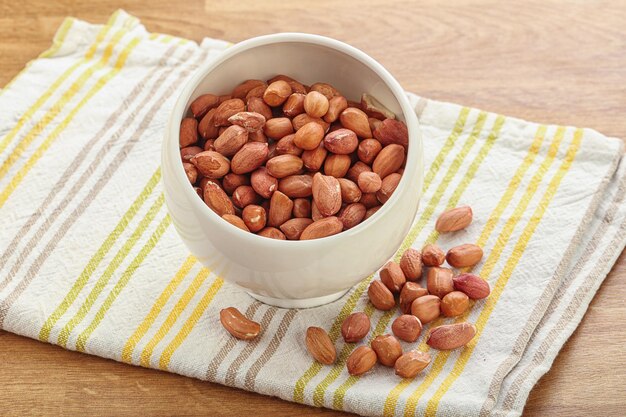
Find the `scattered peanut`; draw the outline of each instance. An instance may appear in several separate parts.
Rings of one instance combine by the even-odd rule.
[[[362,312],[357,312],[348,316],[344,321],[341,328],[341,332],[345,342],[350,343],[358,342],[366,336],[370,329],[370,321],[368,316]]]
[[[233,336],[242,340],[250,340],[255,338],[260,333],[261,329],[260,324],[257,323],[248,319],[234,307],[229,307],[220,311],[220,320],[224,328]]]
[[[336,358],[336,350],[334,345],[325,330],[319,327],[308,327],[305,340],[307,348],[312,357],[319,362],[326,365],[329,365],[335,362]]]
[[[402,348],[398,340],[394,336],[386,334],[384,335],[378,336],[372,340],[371,345],[372,348],[376,353],[379,362],[384,366],[393,367],[396,361],[402,354]]]

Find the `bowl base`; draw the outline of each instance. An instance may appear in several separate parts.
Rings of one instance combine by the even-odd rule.
[[[337,300],[347,293],[349,289],[325,296],[303,299],[283,299],[264,296],[247,291],[250,296],[265,304],[283,308],[295,308],[299,309],[317,307]]]

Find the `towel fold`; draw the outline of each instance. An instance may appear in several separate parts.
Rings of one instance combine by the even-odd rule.
[[[259,303],[190,256],[176,234],[164,205],[159,170],[161,138],[178,91],[200,64],[220,53],[228,43],[206,38],[200,45],[184,39],[147,32],[138,19],[118,10],[104,26],[67,18],[56,34],[52,47],[28,65],[0,95],[0,328],[71,349],[142,366],[156,368],[303,403],[371,415],[520,416],[531,387],[549,369],[560,348],[575,329],[598,288],[626,244],[626,169],[622,142],[589,129],[538,124],[475,109],[409,95],[416,106],[424,138],[425,182],[419,213],[401,249],[436,242],[445,248],[472,241],[484,248],[485,256],[473,271],[489,281],[492,291],[489,298],[475,302],[467,313],[456,319],[437,319],[431,326],[465,320],[475,324],[479,333],[466,348],[450,351],[430,350],[432,364],[414,379],[403,380],[381,365],[359,378],[348,375],[344,361],[358,344],[345,344],[340,335],[341,322],[350,312],[363,311],[370,316],[373,328],[362,344],[389,331],[398,311],[377,312],[367,300],[368,277],[335,303],[304,311],[280,309]],[[231,338],[219,324],[219,310],[234,305],[265,328],[263,335],[248,344]],[[332,367],[313,362],[304,346],[304,333],[310,325],[325,327],[336,346],[339,360]],[[469,203],[476,219],[465,231],[441,236],[433,230],[436,217],[446,208]],[[426,325],[419,340],[403,348],[425,350]]]

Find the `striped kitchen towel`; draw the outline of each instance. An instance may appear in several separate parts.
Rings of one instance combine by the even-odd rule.
[[[258,303],[240,289],[222,281],[218,273],[202,267],[180,242],[167,215],[160,183],[160,143],[177,92],[198,66],[227,47],[225,42],[206,39],[201,45],[171,36],[147,33],[137,19],[119,10],[102,26],[67,18],[55,36],[53,46],[28,65],[0,95],[0,328],[75,350],[137,365],[161,369],[294,401],[369,415],[519,416],[532,386],[544,374],[582,317],[592,297],[626,243],[626,169],[621,142],[588,129],[532,123],[471,108],[413,97],[423,130],[426,168],[422,204],[403,248],[437,242],[446,248],[473,240],[485,249],[485,257],[473,270],[489,281],[493,293],[458,319],[438,319],[433,325],[464,320],[475,324],[479,333],[467,347],[452,351],[431,351],[432,364],[414,380],[400,380],[389,368],[379,367],[361,377],[348,376],[344,361],[356,345],[344,343],[339,334],[341,322],[352,311],[365,311],[374,325],[364,343],[387,331],[398,311],[380,312],[367,302],[366,290],[371,276],[335,303],[305,311],[279,309]],[[264,335],[249,343],[234,340],[219,325],[218,310],[233,304],[264,326]],[[325,326],[336,346],[339,360],[331,367],[312,362],[303,345],[304,331],[309,325]],[[464,232],[440,236],[433,228],[435,218],[443,209],[467,203],[474,208],[475,222]],[[429,350],[423,338],[403,348]]]

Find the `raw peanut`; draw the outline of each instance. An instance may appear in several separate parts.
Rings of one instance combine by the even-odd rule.
[[[343,203],[356,203],[361,199],[362,193],[358,186],[352,181],[348,179],[344,178],[338,178],[339,184],[340,182],[341,194]]]
[[[291,86],[287,82],[282,80],[278,80],[273,82],[269,84],[263,95],[263,100],[270,106],[274,107],[279,106],[284,103],[287,99],[292,93]]]
[[[248,133],[245,128],[235,125],[234,126],[230,126],[215,140],[214,145],[215,150],[224,156],[231,157],[239,151],[248,140]]]
[[[235,174],[231,172],[231,173],[225,175],[222,180],[222,184],[223,188],[229,195],[233,193],[237,187],[244,185],[250,185],[250,180],[248,176],[239,174]]]
[[[349,169],[351,164],[351,159],[349,155],[329,154],[325,160],[324,167],[324,173],[333,177],[338,178],[344,177]]]
[[[266,167],[270,175],[280,179],[292,175],[297,174],[303,166],[303,162],[302,159],[294,155],[287,154],[283,155],[276,156],[267,161]]]
[[[364,217],[365,217],[366,209],[364,205],[359,203],[353,203],[348,205],[343,209],[339,212],[338,219],[342,222],[344,230],[347,230],[357,225],[362,222]]]
[[[372,138],[372,133],[370,129],[367,115],[361,110],[357,108],[351,107],[347,107],[340,115],[340,121],[343,126],[348,129],[353,131],[356,135],[362,138]]]
[[[321,144],[315,149],[310,151],[304,151],[301,157],[303,161],[305,168],[311,171],[319,171],[323,164],[328,153],[323,143],[319,143]]]
[[[472,340],[476,333],[476,328],[473,324],[467,323],[458,323],[456,324],[444,325],[431,329],[427,344],[433,348],[441,350],[450,350],[464,346]]]
[[[349,100],[348,101],[348,107],[351,107],[356,108],[360,110],[362,110],[360,102]]]
[[[368,289],[368,296],[371,302],[376,309],[386,311],[390,310],[395,307],[395,302],[394,297],[391,291],[379,280],[374,280],[370,285]]]
[[[248,111],[249,112],[241,112],[234,115],[227,120],[234,125],[243,127],[246,131],[251,132],[258,131],[263,128],[266,120],[262,114]]]
[[[214,139],[218,137],[219,133],[219,128],[214,125],[214,119],[216,108],[213,108],[207,112],[207,114],[203,117],[198,125],[198,132],[200,136],[204,139]],[[206,151],[206,144],[205,149]]]
[[[375,193],[363,193],[360,200],[358,201],[363,204],[364,204],[367,209],[378,206],[379,204]]]
[[[308,199],[304,198],[295,198],[294,201],[294,207],[292,211],[293,217],[298,218],[311,218],[311,203]]]
[[[401,175],[404,173],[404,168],[401,168],[395,172],[398,174]]]
[[[421,287],[420,285],[414,282],[406,282],[402,289],[400,293],[399,300],[399,305],[402,312],[406,314],[411,314],[411,306],[414,300],[420,297],[427,295],[428,293],[426,289]]]
[[[247,232],[251,232],[250,231],[244,222],[239,216],[232,214],[225,214],[221,217],[225,220],[236,227],[241,229]]]
[[[196,98],[190,105],[190,109],[192,113],[196,119],[202,119],[206,115],[209,110],[218,106],[219,104],[219,97],[215,95],[211,94],[205,94]]]
[[[341,190],[340,185],[337,179],[331,176],[325,176],[318,172],[314,175],[312,183],[312,190],[313,200],[320,212],[324,216],[330,216],[338,212],[342,205]]]
[[[267,143],[255,142],[247,142],[233,157],[231,163],[231,169],[234,174],[245,174],[254,171],[262,165],[269,153],[269,149]]]
[[[357,156],[363,163],[371,165],[380,151],[382,150],[382,145],[376,139],[368,138],[370,139],[365,139],[359,143],[357,150]]]
[[[293,128],[297,131],[298,130],[308,123],[313,122],[320,124],[324,130],[324,132],[328,131],[330,124],[326,122],[320,118],[316,118],[312,117],[306,113],[303,113],[298,115],[293,118],[292,123]]]
[[[195,165],[199,172],[205,177],[213,179],[221,178],[228,173],[231,167],[230,161],[218,152],[210,151],[204,151],[197,154],[190,159],[190,162]]]
[[[223,326],[230,334],[238,339],[245,340],[251,340],[258,336],[261,330],[260,324],[248,319],[234,307],[229,307],[220,311],[220,320]]]
[[[413,378],[428,366],[431,361],[431,357],[428,353],[414,350],[404,354],[398,358],[394,366],[395,374],[403,378]]]
[[[311,218],[315,221],[317,221],[323,219],[324,217],[319,211],[315,202],[312,202],[311,205]]]
[[[264,199],[260,205],[265,209],[266,213],[269,212],[270,204],[270,200],[268,199],[265,200]]]
[[[260,198],[256,193],[252,187],[248,185],[244,185],[237,187],[233,193],[232,198],[233,204],[237,207],[242,209],[247,206],[251,204],[256,204],[259,202]]]
[[[329,101],[329,107],[327,112],[323,118],[326,122],[330,123],[334,122],[339,119],[339,115],[348,107],[347,99],[341,95],[332,97]]]
[[[231,200],[228,196],[216,182],[208,180],[204,188],[203,199],[210,208],[220,216],[227,214],[235,214],[235,210]]]
[[[181,156],[181,160],[184,162],[188,162],[192,157],[198,153],[202,152],[203,150],[201,147],[197,146],[190,146],[180,149]]]
[[[329,130],[328,129],[327,133],[330,133],[343,128],[343,127],[339,121],[338,121],[331,123]]]
[[[295,134],[294,142],[296,146],[304,150],[313,150],[317,148],[320,144],[324,138],[324,131],[323,127],[319,124],[315,122],[309,122],[300,128]]]
[[[303,150],[297,147],[294,142],[295,134],[289,134],[280,139],[276,144],[275,151],[277,155],[289,154],[299,156],[303,153]]]
[[[268,225],[274,227],[278,227],[291,218],[291,214],[293,207],[293,202],[284,194],[279,191],[275,191],[272,195],[270,201],[270,205],[268,219]]]
[[[386,119],[373,131],[373,137],[379,140],[384,147],[385,147],[391,144],[395,144],[400,145],[407,149],[408,145],[408,131],[406,125],[401,121],[390,119]]]
[[[245,98],[246,102],[253,97],[262,99],[267,87],[264,85],[259,85],[259,86],[252,88],[247,94]]]
[[[447,210],[440,215],[436,222],[435,229],[440,233],[444,233],[456,231],[466,228],[472,221],[473,214],[471,207],[466,205]]]
[[[242,218],[245,224],[250,231],[255,233],[259,231],[265,227],[266,223],[266,212],[264,208],[258,205],[247,205],[243,210],[242,214]]]
[[[212,179],[204,177],[202,177],[200,181],[199,187],[203,190],[208,182],[211,181],[215,183],[220,187],[221,187],[221,184],[219,179]]]
[[[459,316],[467,310],[469,306],[469,299],[467,295],[460,291],[452,291],[444,296],[441,302],[441,310],[444,316],[449,317],[454,317]]]
[[[379,206],[372,207],[368,209],[367,210],[364,219],[364,221],[375,214],[382,206],[379,205]]]
[[[276,151],[277,142],[272,140],[271,143],[270,142],[268,146],[269,152],[267,158],[266,156],[266,161],[273,158],[273,157],[278,156],[278,153]]]
[[[255,97],[250,97],[247,102],[248,111],[258,113],[264,116],[266,121],[272,118],[273,116],[271,108],[261,99],[263,98]]]
[[[303,85],[297,81],[287,75],[279,74],[268,80],[266,81],[270,84],[276,81],[277,81],[281,80],[286,82],[291,86],[294,93],[297,92],[301,93],[306,94],[307,90],[304,85]]]
[[[389,119],[395,119],[395,114],[388,109],[379,101],[374,97],[364,92],[361,97],[361,109],[369,116],[380,120]]]
[[[257,142],[266,143],[268,142],[267,138],[263,132],[262,130],[261,130],[253,132],[249,132],[248,136],[248,140],[251,142]]]
[[[451,248],[446,255],[447,262],[452,266],[458,268],[468,267],[477,264],[482,259],[483,253],[482,249],[478,245],[472,244],[464,244]]]
[[[273,227],[265,227],[265,228],[258,232],[257,235],[265,237],[280,240],[286,240],[286,238],[284,234],[278,229]]]
[[[426,324],[434,320],[440,316],[440,305],[441,301],[438,296],[432,295],[425,295],[415,299],[411,306],[411,314],[415,316],[419,319],[422,324]]]
[[[429,266],[440,266],[445,260],[445,254],[441,248],[435,244],[427,244],[422,250],[422,261],[424,265]]]
[[[203,193],[202,188],[194,186],[194,191],[196,191],[196,192],[201,199],[203,198]]]
[[[380,278],[383,283],[393,293],[399,293],[402,287],[406,281],[404,274],[401,269],[399,265],[392,261],[390,261],[379,271]]]
[[[313,220],[309,218],[293,218],[281,224],[279,228],[289,240],[299,240],[303,230],[313,222]]]
[[[487,297],[490,293],[490,288],[489,283],[478,276],[473,274],[465,273],[453,278],[454,287],[455,289],[464,293],[471,299],[482,299]]]
[[[376,129],[378,127],[382,124],[382,121],[378,119],[370,117],[369,116],[368,120],[370,127],[370,128],[373,133]]]
[[[379,362],[384,366],[393,367],[396,361],[402,354],[402,348],[398,340],[392,335],[387,334],[378,336],[372,340],[371,345],[372,348],[376,354]]]
[[[377,356],[373,349],[367,346],[359,346],[349,355],[346,362],[346,366],[349,374],[353,376],[358,376],[364,374],[374,367],[377,361]]]
[[[268,85],[264,81],[260,80],[250,79],[243,82],[234,88],[231,94],[233,98],[244,99],[251,90],[257,87],[261,86],[265,87]]]
[[[349,170],[345,177],[348,178],[348,179],[357,184],[359,175],[363,172],[371,172],[372,170],[369,166],[364,163],[360,161],[357,161]]]
[[[382,185],[382,181],[380,177],[377,173],[373,172],[362,172],[358,178],[358,183],[359,187],[363,193],[375,193],[380,190]]]
[[[336,349],[326,331],[318,327],[308,327],[306,334],[306,345],[309,352],[314,359],[323,364],[328,365],[333,364],[336,359]]]
[[[179,148],[184,148],[195,144],[198,140],[198,121],[194,118],[184,118],[181,122],[179,134]]]
[[[215,146],[212,145],[215,143],[215,139],[207,139],[204,143],[204,150],[207,151],[213,151],[215,150]]]
[[[294,133],[294,130],[290,119],[285,117],[280,117],[267,120],[263,129],[264,134],[268,137],[278,140],[287,135]]]
[[[315,91],[310,91],[306,96],[304,102],[304,108],[307,114],[312,117],[320,118],[326,114],[329,108],[329,101],[324,95],[319,92]]]
[[[235,98],[226,100],[219,105],[216,110],[214,116],[214,121],[213,119],[214,126],[226,126],[229,124],[228,119],[232,116],[240,112],[245,111],[245,104],[242,99]]]
[[[288,117],[294,117],[304,112],[304,106],[305,94],[299,93],[292,93],[283,105],[283,114]]]
[[[191,163],[183,162],[183,167],[185,171],[185,173],[191,184],[194,184],[196,181],[198,176],[198,172],[195,166]]]
[[[370,318],[363,312],[357,312],[351,314],[342,322],[341,333],[346,343],[355,343],[363,339],[368,333],[370,329]]]
[[[394,320],[391,327],[394,334],[397,338],[406,342],[414,342],[418,339],[422,329],[422,325],[420,321],[417,317],[410,314],[403,314]]]
[[[300,240],[306,240],[322,238],[340,233],[343,229],[343,225],[336,216],[331,216],[315,221],[311,224],[305,228],[300,237]]]
[[[218,132],[218,136],[223,134],[227,128],[229,126],[220,126]]]
[[[319,92],[325,96],[328,100],[332,99],[332,97],[339,95],[338,91],[331,85],[327,83],[318,82],[311,85],[310,90]]]
[[[372,167],[372,171],[378,174],[382,179],[398,170],[402,166],[405,155],[404,148],[401,146],[396,144],[392,144],[386,146],[379,152],[374,161]]]
[[[257,194],[266,199],[269,199],[274,192],[278,187],[278,180],[274,177],[270,175],[265,167],[260,167],[251,174],[251,184]]]
[[[280,180],[278,186],[278,190],[286,195],[291,198],[301,198],[308,197],[312,195],[312,186],[313,180],[311,176],[307,175],[291,175]]]
[[[408,248],[403,254],[400,261],[400,267],[404,273],[405,276],[408,281],[416,281],[420,279],[422,275],[422,258],[421,253],[417,250],[412,248]]]
[[[427,288],[430,294],[436,295],[437,297],[442,298],[447,294],[454,291],[453,276],[452,270],[440,267],[431,267],[428,272],[427,277]]]
[[[233,98],[232,95],[226,94],[228,95],[220,95],[219,98],[219,102],[220,104],[224,102],[225,101],[229,100]]]
[[[291,87],[293,93],[297,93],[306,95],[308,92],[308,88],[304,85],[297,81],[292,79],[293,80],[286,80]]]
[[[336,154],[350,154],[358,147],[358,139],[355,133],[348,129],[342,128],[329,133],[324,137],[324,146],[329,151]]]
[[[387,202],[397,187],[398,184],[401,179],[401,175],[397,173],[393,173],[386,176],[382,181],[380,190],[376,194],[378,200],[383,204]]]

